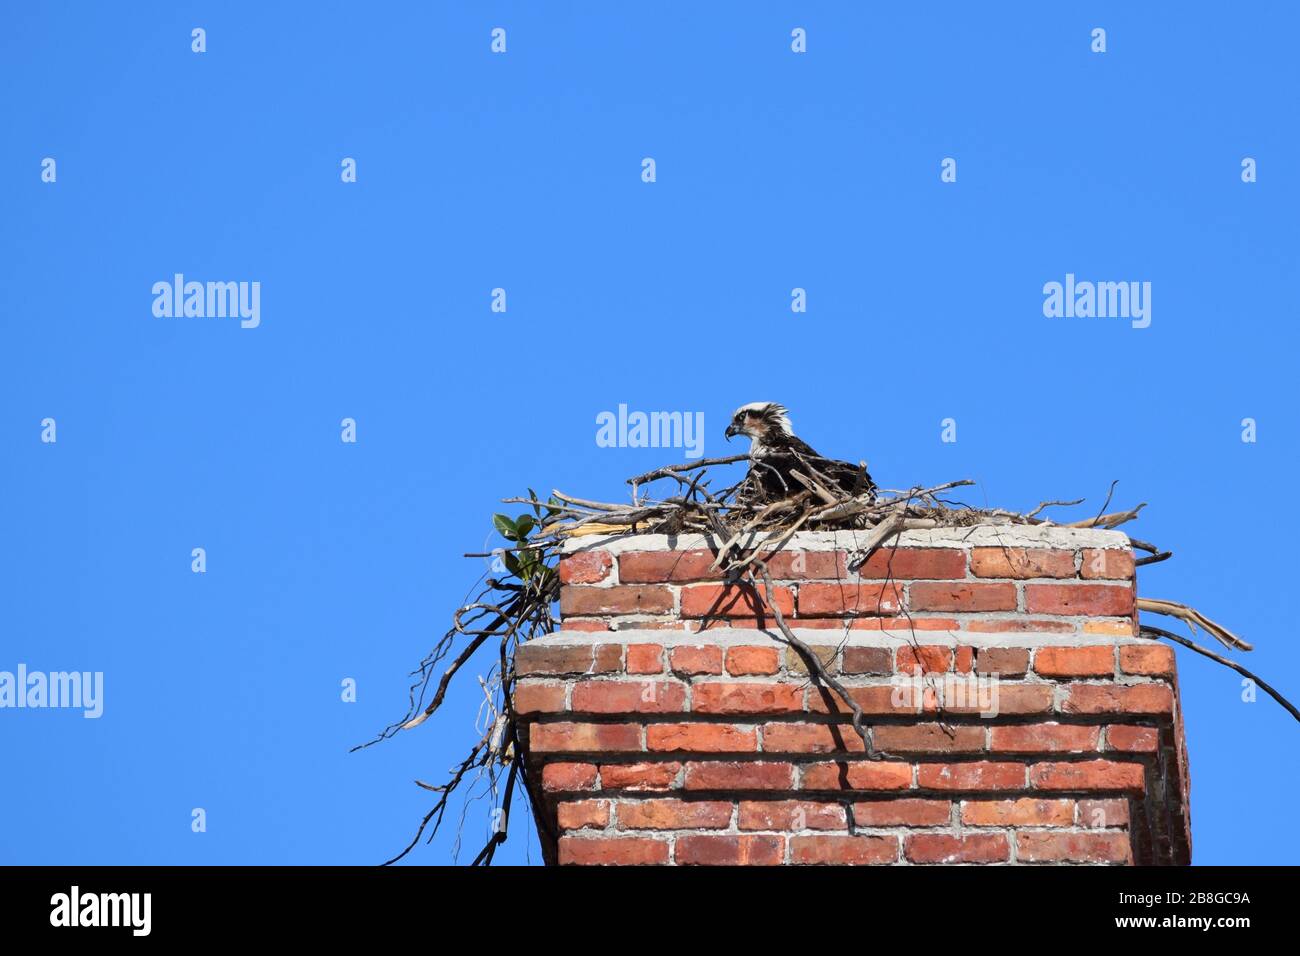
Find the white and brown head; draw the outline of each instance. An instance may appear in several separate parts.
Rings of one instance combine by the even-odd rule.
[[[736,411],[724,434],[727,439],[741,434],[750,438],[755,446],[760,446],[778,434],[788,436],[793,434],[791,425],[786,408],[778,403],[770,402],[755,402],[740,407]]]

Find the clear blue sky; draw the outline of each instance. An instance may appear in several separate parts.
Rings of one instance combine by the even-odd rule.
[[[727,413],[755,398],[786,402],[801,434],[825,453],[866,460],[887,487],[973,477],[972,502],[1026,509],[1046,497],[1100,499],[1118,478],[1117,503],[1151,502],[1134,532],[1177,553],[1140,576],[1145,595],[1189,600],[1257,643],[1246,663],[1297,697],[1291,485],[1296,448],[1297,76],[1295,5],[1126,4],[732,4],[338,3],[6,4],[0,23],[0,84],[6,92],[0,148],[0,668],[104,671],[105,713],[0,710],[0,863],[375,863],[403,845],[430,801],[410,781],[440,778],[469,745],[478,691],[471,679],[432,724],[357,755],[346,751],[403,712],[407,677],[483,567],[459,555],[483,547],[497,500],[531,486],[602,498],[624,494],[623,479],[683,451],[597,447],[595,415],[619,408],[705,413],[708,455],[722,453]],[[1180,650],[1197,863],[1295,863],[1296,723],[1267,698],[1243,704],[1235,675]],[[178,273],[197,280],[261,282],[261,323],[153,316],[151,286]],[[1065,278],[1152,282],[1152,322],[1044,318],[1042,286]],[[497,859],[538,862],[538,850],[518,832]],[[411,858],[427,864],[451,859],[450,836]],[[507,54],[489,52],[492,28],[507,29]],[[790,52],[792,28],[807,29],[808,53]],[[342,158],[357,159],[358,183],[340,182]],[[191,28],[207,29],[207,53],[191,53]],[[488,825],[472,815],[466,860]],[[1258,160],[1258,183],[1241,182],[1242,158]],[[1090,52],[1092,28],[1107,29],[1107,53]],[[958,160],[958,182],[939,181],[944,157]],[[357,420],[357,444],[339,440],[343,417]],[[356,679],[358,702],[340,702],[340,680]],[[206,548],[208,572],[191,573],[192,548]],[[807,289],[808,312],[791,312],[792,288]],[[191,833],[193,807],[207,810],[208,832]],[[940,442],[941,420],[956,419],[958,442]],[[489,310],[494,287],[507,289],[507,313]],[[657,160],[657,183],[641,182],[642,158]],[[40,441],[44,418],[57,421],[57,444]],[[1240,440],[1245,417],[1258,421],[1258,442]],[[57,182],[41,182],[43,158],[57,160]]]

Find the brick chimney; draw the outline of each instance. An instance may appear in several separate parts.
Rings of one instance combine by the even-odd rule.
[[[769,562],[777,604],[791,627],[848,689],[866,714],[872,743],[883,759],[869,760],[841,700],[814,680],[750,590],[709,570],[717,542],[702,536],[640,535],[570,541],[560,563],[562,630],[518,649],[515,706],[525,721],[530,787],[554,838],[542,833],[545,860],[561,864],[1189,864],[1189,780],[1172,649],[1136,636],[1134,557],[1125,534],[1034,525],[908,531],[855,572],[847,570],[859,532],[799,532]]]

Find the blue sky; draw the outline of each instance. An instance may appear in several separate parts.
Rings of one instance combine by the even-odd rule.
[[[1025,509],[1045,498],[1102,497],[1117,478],[1117,504],[1151,503],[1133,532],[1177,553],[1139,576],[1142,594],[1190,601],[1257,644],[1246,665],[1299,696],[1290,594],[1297,545],[1285,525],[1296,438],[1297,127],[1293,5],[1122,4],[687,4],[650,5],[137,3],[8,5],[0,18],[0,83],[7,92],[0,146],[0,562],[0,668],[104,671],[105,716],[55,710],[1,711],[0,863],[376,863],[404,845],[429,801],[410,781],[439,778],[468,749],[479,689],[466,683],[431,724],[357,755],[346,751],[403,712],[407,676],[483,568],[460,554],[483,548],[498,499],[530,486],[601,498],[625,494],[624,480],[683,451],[597,447],[596,415],[628,408],[705,413],[707,455],[723,453],[727,413],[751,399],[784,401],[801,435],[826,454],[865,459],[886,487],[974,478],[970,502]],[[1234,674],[1179,650],[1197,863],[1296,863],[1294,721],[1267,698],[1246,705]],[[197,280],[261,282],[261,322],[153,316],[151,287],[178,272]],[[1152,283],[1152,322],[1043,316],[1043,284],[1065,278]],[[539,862],[538,849],[518,831],[497,860]],[[449,862],[453,827],[412,861]],[[462,860],[473,857],[488,821],[473,813]],[[792,28],[807,29],[807,54],[790,51]],[[944,157],[958,160],[957,183],[939,181]],[[192,548],[207,549],[207,573],[191,573]],[[507,30],[507,53],[490,52],[492,28]],[[1090,52],[1092,28],[1107,29],[1107,52]],[[358,182],[340,182],[342,158],[356,159]],[[207,833],[191,833],[192,808],[207,810]],[[340,702],[340,680],[356,679],[357,702]],[[357,443],[340,441],[342,418],[357,420]],[[1258,182],[1241,182],[1242,158],[1257,160]],[[490,311],[491,289],[506,289],[508,311]],[[940,442],[942,419],[956,419],[958,441]],[[192,28],[207,30],[207,52],[191,52]],[[807,289],[807,312],[790,311],[794,287]],[[57,421],[57,443],[41,442],[43,418]],[[656,159],[657,182],[641,181],[642,158]],[[1258,441],[1242,442],[1242,419],[1256,419]],[[43,158],[56,159],[57,181],[41,181]]]

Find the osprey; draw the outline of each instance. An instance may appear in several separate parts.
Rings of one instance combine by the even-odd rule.
[[[726,439],[743,434],[751,439],[750,455],[753,459],[749,473],[738,494],[741,501],[760,502],[780,500],[808,487],[806,480],[812,480],[831,490],[855,496],[866,494],[874,498],[876,487],[866,470],[865,462],[856,466],[847,462],[825,458],[794,434],[786,407],[774,402],[754,402],[738,408],[725,432]]]

